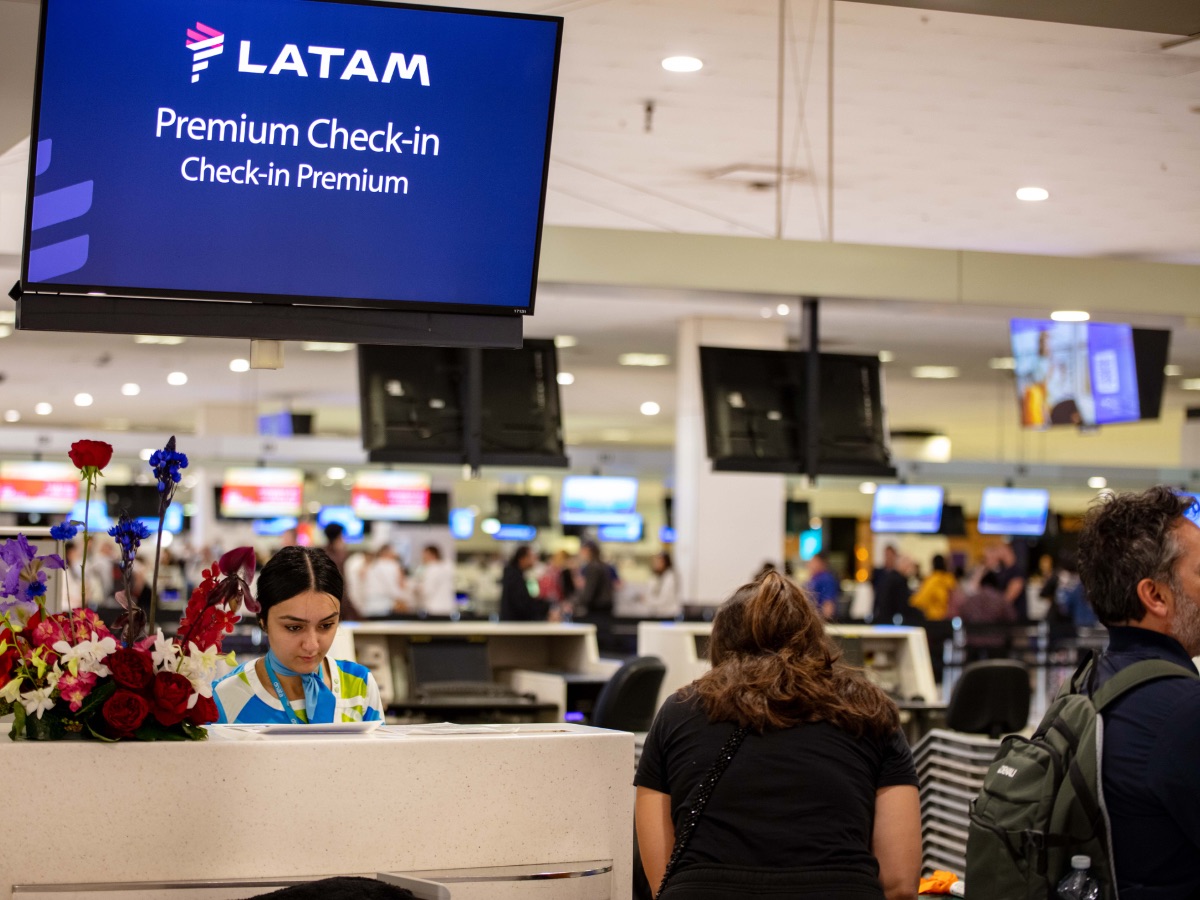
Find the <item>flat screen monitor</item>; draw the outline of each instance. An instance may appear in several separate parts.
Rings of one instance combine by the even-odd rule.
[[[523,465],[566,466],[557,366],[557,352],[552,340],[526,339],[521,350],[485,349],[481,351],[483,393],[481,402],[480,443],[481,461],[492,465]]]
[[[52,462],[29,462],[8,461],[0,463],[0,512],[64,514],[70,511],[80,497],[80,472],[70,464]]]
[[[1170,331],[1135,329],[1127,324],[1086,322],[1078,323],[1025,319],[1013,319],[1010,327],[1021,421],[1025,428],[1042,429],[1057,425],[1096,426],[1155,418],[1159,416]]]
[[[90,533],[95,534],[106,532],[113,524],[113,520],[107,515],[105,504],[94,501],[87,505],[84,500],[80,500],[72,508],[67,517],[71,520],[84,523],[86,517],[87,527]]]
[[[562,28],[559,17],[377,3],[318,0],[106,0],[46,0],[42,7],[22,281],[27,292],[248,301],[521,315],[532,313]]]
[[[298,527],[298,518],[291,516],[285,516],[273,518],[254,520],[252,524],[253,531],[256,535],[265,536],[278,536]]]
[[[183,531],[184,523],[184,516],[182,504],[173,502],[167,509],[163,518],[163,531],[173,534],[178,534]],[[158,531],[159,520],[157,514],[149,516],[141,516],[135,517],[154,534]]]
[[[302,514],[304,473],[301,469],[281,468],[231,468],[225,470],[220,501],[221,515],[226,518],[259,519],[289,516],[298,517]]]
[[[567,476],[562,483],[559,520],[566,525],[585,525],[624,524],[628,516],[636,511],[638,484],[637,478],[604,476]]]
[[[481,641],[455,640],[414,641],[408,644],[410,687],[414,691],[432,683],[447,682],[462,682],[487,683],[494,680],[489,660],[487,644]]]
[[[537,527],[550,527],[552,523],[550,512],[550,498],[542,495],[510,494],[496,494],[496,519],[503,524],[522,524]]]
[[[524,543],[529,543],[535,540],[537,536],[537,530],[534,526],[515,524],[501,524],[492,534],[493,539],[500,541]]]
[[[643,517],[635,513],[628,516],[625,522],[604,524],[599,525],[597,531],[597,537],[600,542],[623,543],[636,543],[642,539],[643,529]]]
[[[380,520],[400,522],[425,522],[429,517],[430,494],[430,484],[428,475],[413,472],[361,470],[355,476],[351,491],[351,507],[357,517],[364,520]]]
[[[324,529],[327,525],[335,523],[341,525],[344,530],[343,537],[347,543],[357,543],[363,540],[365,532],[365,522],[355,515],[352,507],[343,505],[324,506],[317,512],[316,523],[319,529]]]
[[[307,435],[312,433],[313,414],[309,413],[296,413],[288,411],[260,415],[258,419],[258,435],[263,436],[290,437],[300,435]]]
[[[674,544],[676,539],[676,534],[674,529],[667,525],[662,525],[659,530],[659,541],[663,544]]]
[[[152,485],[104,485],[104,502],[109,517],[115,519],[123,513],[139,518],[157,517],[161,497],[156,484]]]
[[[885,420],[879,359],[871,356],[820,354],[818,358],[819,405],[816,411],[808,410],[808,354],[799,352],[701,346],[700,357],[708,455],[715,470],[802,473],[809,471],[809,429],[817,427],[817,473],[840,475],[893,475]]]
[[[822,552],[824,545],[824,538],[823,529],[804,529],[799,535],[799,554],[801,559],[806,561],[810,560],[818,553]]]
[[[797,535],[809,529],[811,519],[809,501],[787,500],[785,504],[785,533]]]
[[[1045,532],[1048,514],[1049,492],[1041,489],[989,487],[984,489],[977,526],[979,533],[1014,536],[1040,536]]]
[[[944,504],[938,533],[947,536],[965,536],[967,532],[965,514],[962,505]]]
[[[429,510],[425,523],[429,525],[445,526],[450,524],[450,493],[430,491]]]
[[[871,523],[871,530],[876,533],[937,533],[940,524],[943,505],[943,487],[931,485],[913,485],[885,484],[878,486],[874,495]]]
[[[470,507],[449,509],[448,522],[452,536],[457,540],[467,540],[473,536],[475,527],[475,513]]]

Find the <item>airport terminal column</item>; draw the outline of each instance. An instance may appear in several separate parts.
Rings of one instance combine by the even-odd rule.
[[[196,409],[195,420],[195,432],[198,437],[256,436],[258,420],[256,407],[252,404],[203,404]],[[213,489],[219,482],[220,472],[208,469],[194,462],[188,469],[188,475],[195,479],[191,492],[191,501],[195,506],[195,511],[191,518],[191,541],[194,547],[201,548],[217,538],[215,531],[217,512]]]
[[[686,604],[718,604],[737,586],[750,579],[766,561],[782,564],[786,479],[784,475],[713,472],[706,445],[699,356],[699,346],[730,346],[778,350],[787,349],[787,330],[785,321],[755,321],[696,318],[681,321],[677,347],[677,397],[674,498],[675,559],[680,581],[681,600]]]

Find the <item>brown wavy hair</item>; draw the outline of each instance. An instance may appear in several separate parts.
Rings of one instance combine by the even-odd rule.
[[[826,721],[856,736],[886,737],[899,727],[899,712],[890,698],[858,669],[841,662],[840,653],[827,635],[813,603],[799,587],[778,572],[768,571],[753,582],[742,586],[716,612],[709,648],[712,669],[690,686],[710,721],[730,721],[758,732],[792,727],[800,723]]]

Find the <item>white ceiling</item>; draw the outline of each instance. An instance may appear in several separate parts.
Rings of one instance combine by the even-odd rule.
[[[547,224],[752,236],[784,238],[851,242],[1200,263],[1200,92],[1200,56],[1161,49],[1172,36],[846,2],[834,2],[832,176],[830,193],[828,1],[787,1],[782,132],[777,130],[779,5],[758,0],[510,0],[472,6],[563,15],[566,21],[546,213]],[[350,434],[358,427],[354,354],[315,354],[290,344],[284,370],[234,374],[228,360],[248,354],[247,342],[193,339],[178,347],[143,347],[129,338],[19,332],[0,340],[0,410],[18,409],[25,424],[190,431],[199,406],[234,403],[318,411],[318,428]],[[1100,435],[1018,433],[1009,375],[988,368],[988,358],[1005,354],[1009,311],[894,303],[874,298],[824,304],[821,331],[825,349],[896,354],[886,373],[891,426],[940,430],[952,436],[955,459],[1062,460],[1131,465],[1178,465],[1184,393],[1171,378],[1162,422],[1106,429]],[[674,353],[677,322],[691,315],[759,318],[777,299],[543,285],[525,332],[531,336],[574,335],[579,345],[562,352],[560,366],[577,376],[563,392],[568,441],[580,445],[669,445],[673,439],[674,369],[632,370],[616,366],[617,354],[630,350]],[[25,0],[0,0],[0,140],[11,145],[28,133],[37,6]],[[0,159],[0,281],[5,289],[16,279],[26,151],[18,146]],[[1200,377],[1200,332],[1186,320],[1138,316],[1138,298],[1131,296],[1126,321],[1174,330],[1172,358],[1188,376]],[[950,383],[918,382],[908,375],[912,365],[956,364],[963,377]],[[706,67],[694,76],[665,73],[658,61],[677,52],[701,56]],[[1034,206],[1014,200],[1014,189],[1028,183],[1048,187],[1052,199]],[[752,168],[766,188],[712,174],[738,166]],[[770,173],[778,161],[791,176],[777,198]],[[188,386],[169,388],[164,378],[175,369],[189,373]],[[637,407],[649,398],[663,406],[658,417],[641,417]],[[125,398],[118,389],[129,380],[143,385],[139,398]],[[97,398],[87,410],[71,405],[81,389]],[[56,407],[49,417],[34,417],[33,405],[44,399]]]

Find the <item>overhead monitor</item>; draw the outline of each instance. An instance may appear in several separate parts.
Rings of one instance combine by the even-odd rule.
[[[167,508],[163,517],[163,531],[172,534],[178,534],[182,532],[184,524],[184,516],[182,503],[173,502]],[[153,533],[157,532],[159,524],[159,519],[157,513],[149,516],[137,516],[138,520],[143,524]]]
[[[304,474],[302,470],[289,468],[231,468],[225,470],[220,501],[220,515],[227,518],[262,519],[288,516],[297,517],[302,514]]]
[[[162,494],[158,490],[157,484],[145,485],[117,485],[105,484],[103,500],[109,517],[114,519],[125,513],[136,518],[149,517],[157,517]]]
[[[822,552],[824,545],[824,539],[823,530],[819,528],[803,530],[799,535],[799,554],[801,559],[805,561],[811,560],[816,554]]]
[[[521,524],[539,527],[551,527],[550,497],[541,495],[515,494],[502,493],[496,495],[496,519],[503,524]]]
[[[1159,416],[1170,335],[1169,331],[1138,329],[1126,324],[1088,322],[1078,323],[1014,318],[1010,327],[1021,421],[1025,428],[1042,429],[1057,425],[1096,426],[1155,418]]]
[[[315,306],[518,316],[533,312],[562,23],[558,17],[342,0],[105,0],[44,0],[42,7],[22,277],[25,294],[290,303],[300,316]],[[196,305],[196,318],[222,316]]]
[[[930,485],[884,484],[878,486],[874,495],[871,523],[871,530],[876,533],[937,533],[940,524],[943,505],[943,487]]]
[[[629,515],[624,522],[616,523],[600,524],[597,529],[597,539],[601,542],[624,543],[635,543],[641,541],[643,533],[643,517],[635,513]]]
[[[961,537],[966,535],[966,520],[963,507],[960,505],[944,504],[938,533],[947,536]]]
[[[113,522],[107,514],[105,504],[93,500],[89,505],[82,499],[75,504],[67,515],[67,519],[79,522],[84,522],[86,517],[87,528],[90,533],[95,534],[106,532],[112,527]]]
[[[674,544],[676,540],[676,534],[674,529],[667,525],[662,525],[659,530],[659,541],[663,544]]]
[[[786,500],[785,505],[785,533],[798,535],[810,528],[810,507],[808,501],[798,500]]]
[[[636,478],[604,476],[567,476],[562,482],[559,521],[565,525],[583,525],[626,524],[629,515],[636,512],[638,482]]]
[[[360,470],[355,476],[351,492],[351,506],[355,515],[362,520],[382,520],[400,522],[425,522],[429,517],[430,487],[429,477],[422,473],[394,471]]]
[[[298,528],[298,518],[291,516],[286,516],[267,519],[255,519],[252,524],[253,531],[256,535],[265,536],[277,536]]]
[[[80,496],[80,472],[67,463],[0,461],[0,512],[14,512],[64,514],[70,511]]]
[[[534,541],[537,535],[537,529],[532,526],[513,524],[501,524],[492,534],[493,539],[500,541],[527,543]]]
[[[475,527],[475,513],[470,507],[449,509],[448,522],[452,536],[457,540],[467,540],[473,536]]]
[[[979,533],[984,534],[1015,536],[1040,536],[1045,532],[1048,514],[1049,492],[1041,489],[989,487],[984,489],[977,526]]]
[[[363,540],[365,532],[365,522],[356,516],[352,507],[344,505],[321,506],[317,514],[316,521],[318,528],[323,529],[330,524],[335,523],[343,527],[343,537],[348,544],[358,543]]]

